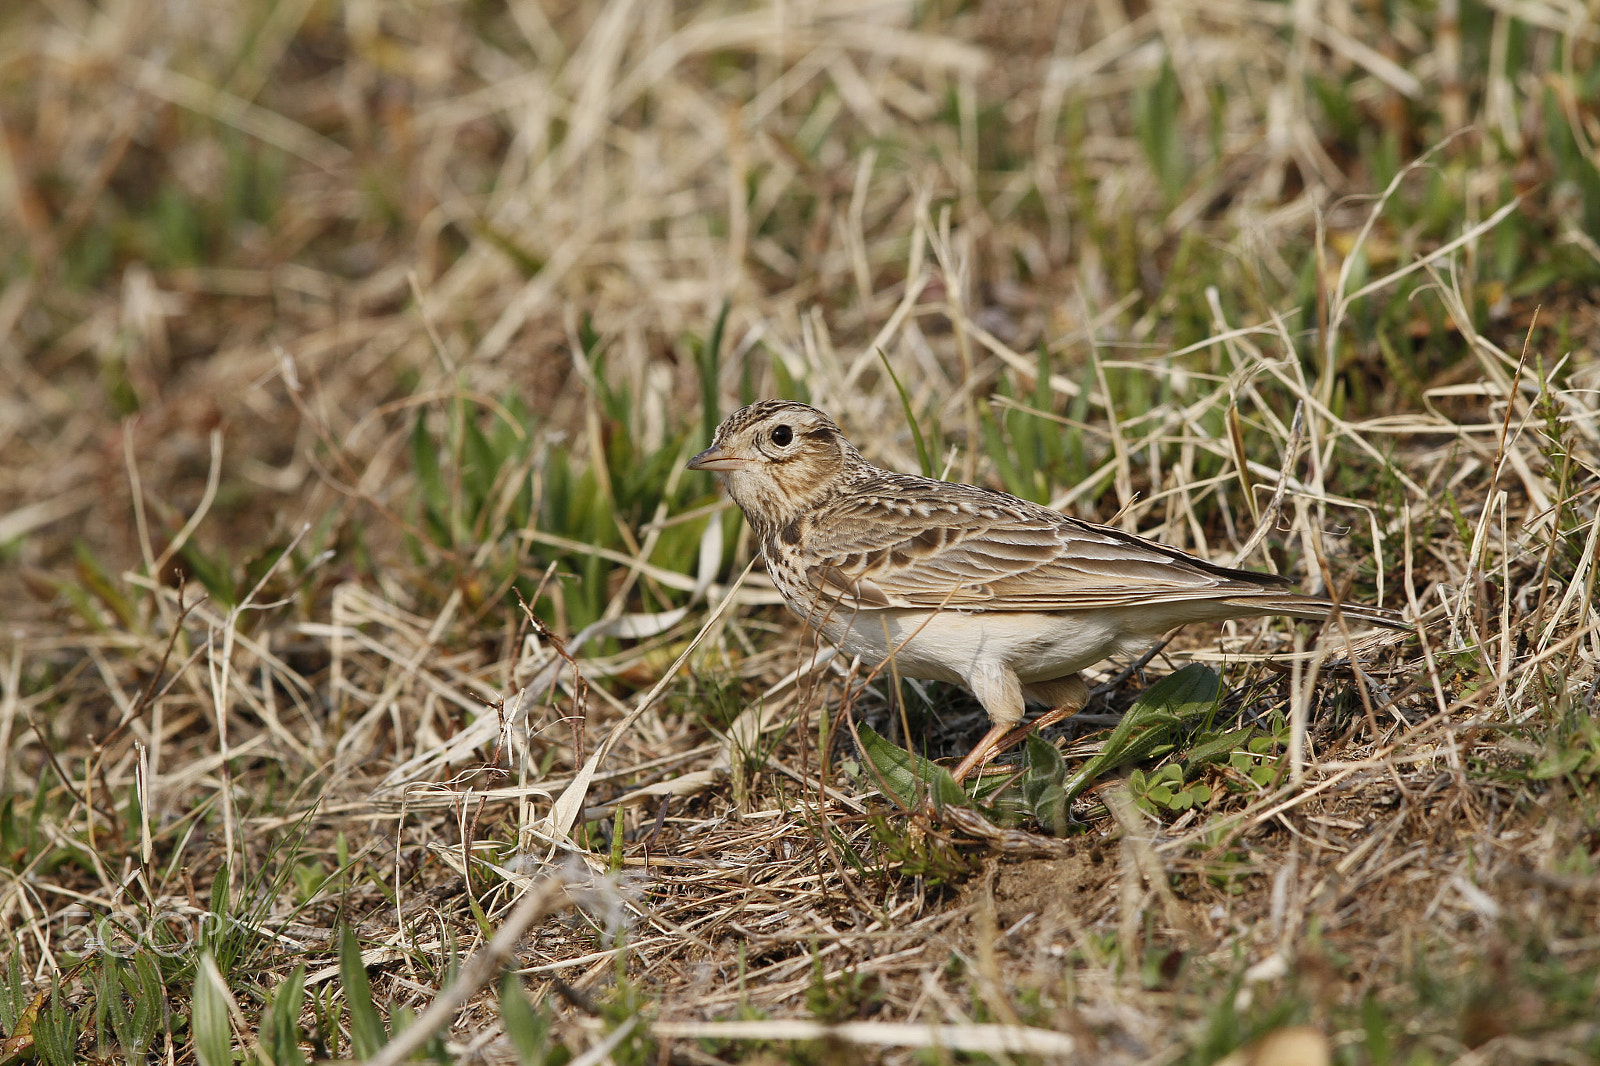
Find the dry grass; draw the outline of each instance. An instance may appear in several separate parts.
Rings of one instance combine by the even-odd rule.
[[[380,1009],[436,1007],[390,1046],[441,1034],[457,1061],[518,1061],[492,990],[509,963],[559,1044],[585,1062],[980,1061],[1212,1062],[1276,1030],[1347,1062],[1576,1062],[1600,1050],[1600,883],[1596,476],[1600,476],[1600,93],[1595,25],[1581,4],[1498,3],[1449,18],[1431,6],[1087,4],[668,6],[655,3],[57,2],[0,13],[0,469],[0,794],[0,905],[17,996],[3,1054],[50,1056],[42,1030],[69,1022],[79,1056],[139,1056],[109,1015],[141,1001],[118,957],[155,959],[163,1004],[149,1053],[202,1062],[207,1032],[269,1062],[267,998],[303,963],[309,998],[292,1020],[318,1056],[362,1056],[359,975],[340,965],[340,928],[352,926]],[[945,757],[972,743],[982,713],[960,694],[865,682],[778,611],[739,521],[682,462],[734,403],[780,393],[826,407],[874,459],[901,469],[928,463],[1231,562],[1277,490],[1282,519],[1244,564],[1288,570],[1306,589],[1403,608],[1425,626],[1405,639],[1261,622],[1181,635],[1149,669],[1218,662],[1230,689],[1212,730],[1138,766],[1144,775],[1234,728],[1238,759],[1185,768],[1211,795],[1188,809],[1153,801],[1117,775],[1075,803],[1072,835],[903,812],[885,801],[850,737],[853,721]],[[1123,678],[1060,738],[1069,766],[1090,755],[1147,678]]]

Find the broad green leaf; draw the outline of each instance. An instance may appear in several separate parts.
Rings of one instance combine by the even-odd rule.
[[[1067,798],[1063,783],[1067,770],[1065,761],[1057,749],[1034,734],[1029,734],[1025,743],[1026,766],[1022,783],[1024,800],[1033,816],[1055,836],[1065,835],[1067,827]]]
[[[863,753],[878,775],[883,786],[898,804],[909,811],[931,796],[937,805],[972,806],[972,802],[948,771],[927,759],[893,745],[868,726],[863,725],[858,730]]]
[[[1221,689],[1219,675],[1203,664],[1191,664],[1151,685],[1135,702],[1119,723],[1099,754],[1086,761],[1065,785],[1068,800],[1077,795],[1099,776],[1121,765],[1150,758],[1164,747],[1170,749],[1173,739],[1181,729],[1198,721],[1215,705]]]
[[[200,1066],[232,1066],[232,1032],[226,993],[219,983],[220,974],[208,952],[197,967],[193,993],[190,1026],[194,1049]]]
[[[389,1040],[373,1000],[371,989],[356,937],[351,929],[346,925],[341,939],[339,969],[350,1020],[351,1041],[356,1057],[366,1059],[376,1054]]]
[[[1230,753],[1255,732],[1254,727],[1248,726],[1233,730],[1199,743],[1188,749],[1185,759],[1185,766],[1196,767],[1223,757]]]
[[[550,1018],[544,1012],[535,1010],[525,994],[521,979],[516,973],[508,971],[501,982],[499,999],[501,1019],[507,1036],[516,1052],[519,1062],[525,1066],[541,1066],[545,1061],[550,1041]]]

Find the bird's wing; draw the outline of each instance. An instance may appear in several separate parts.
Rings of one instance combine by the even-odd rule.
[[[1007,495],[893,474],[877,492],[870,485],[841,496],[810,516],[803,540],[804,567],[814,586],[845,609],[894,607],[1018,611],[1078,610],[1257,595],[1288,584],[1276,576],[1229,569],[1114,529],[1080,521]]]

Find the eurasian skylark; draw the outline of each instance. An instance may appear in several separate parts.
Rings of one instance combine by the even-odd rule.
[[[789,607],[846,653],[875,666],[892,656],[900,675],[962,684],[976,694],[993,726],[953,771],[957,781],[1038,726],[1066,718],[1083,707],[1090,692],[1078,672],[1111,656],[1137,656],[1168,632],[1186,623],[1274,615],[1323,620],[1335,606],[1328,600],[1281,591],[1289,582],[1279,576],[1233,569],[1106,526],[1085,522],[1002,492],[879,469],[867,461],[826,414],[806,404],[768,399],[737,410],[718,427],[713,444],[688,462],[689,469],[714,471],[757,532],[769,572]],[[1345,618],[1409,629],[1393,611],[1341,604]],[[1035,722],[1019,730],[1027,699],[1050,709]]]

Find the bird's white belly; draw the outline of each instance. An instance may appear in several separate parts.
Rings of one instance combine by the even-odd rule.
[[[952,610],[877,609],[859,612],[852,616],[827,618],[820,627],[824,635],[848,655],[857,655],[873,666],[893,656],[900,675],[967,684],[977,670],[1004,664],[1025,684],[1065,677],[1114,655],[1138,655],[1160,635],[1131,631],[1123,612],[1115,610],[1045,613],[998,611],[963,612]]]

